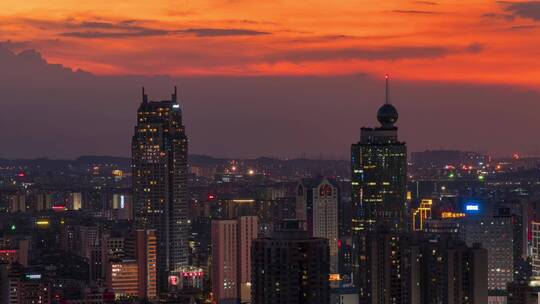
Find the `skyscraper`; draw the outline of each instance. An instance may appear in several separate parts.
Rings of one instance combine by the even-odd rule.
[[[309,237],[308,232],[300,227],[299,220],[284,220],[281,227],[277,229],[271,237],[259,238],[253,241],[252,250],[253,255],[252,262],[252,304],[259,304],[297,303],[326,304],[330,302],[329,273],[329,254],[328,239]]]
[[[137,115],[137,123],[132,140],[132,162],[134,215],[138,229],[155,229],[157,240],[157,264],[158,286],[163,289],[167,283],[167,273],[187,264],[188,259],[187,248],[188,235],[187,202],[187,157],[188,141],[182,121],[182,111],[177,101],[176,86],[171,100],[155,101],[148,101],[148,97],[143,90],[142,102],[139,107]]]
[[[405,221],[406,217],[407,150],[405,143],[398,141],[398,128],[394,125],[398,118],[398,113],[395,107],[389,103],[388,92],[388,76],[386,82],[386,102],[378,109],[377,118],[382,126],[375,128],[361,128],[360,141],[351,147],[352,182],[352,222],[351,226],[353,247],[353,282],[359,289],[361,293],[372,289],[367,284],[371,284],[367,279],[365,272],[361,273],[361,269],[368,267],[371,252],[369,252],[370,242],[367,238],[369,234],[380,229],[391,232],[400,232],[406,230],[407,226]]]
[[[398,141],[398,128],[394,125],[398,119],[398,113],[395,107],[389,103],[387,94],[386,103],[381,106],[376,114],[381,126],[377,128],[362,128],[359,142],[351,147],[352,177],[353,233],[365,230],[373,230],[381,224],[393,230],[403,229],[406,212],[407,152],[405,143]],[[388,78],[387,80],[387,90],[388,92]]]

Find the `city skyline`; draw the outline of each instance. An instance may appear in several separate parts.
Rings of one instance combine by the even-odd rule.
[[[4,0],[0,5],[0,209],[0,303],[78,304],[82,303],[261,304],[540,304],[540,149],[537,121],[540,110],[540,72],[535,36],[540,33],[540,0],[427,0],[300,1],[186,0],[124,1]]]

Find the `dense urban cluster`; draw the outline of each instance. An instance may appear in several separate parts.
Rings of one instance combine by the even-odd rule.
[[[283,304],[287,303],[362,304],[537,304],[540,290],[540,158],[516,154],[503,158],[492,158],[488,152],[438,150],[409,153],[405,142],[398,140],[398,111],[389,102],[383,104],[376,115],[381,126],[361,129],[359,139],[351,139],[351,160],[281,159],[230,159],[188,154],[188,140],[175,88],[170,100],[150,101],[143,89],[132,140],[132,157],[82,156],[75,160],[0,160],[0,303],[16,304],[35,303],[220,303]]]

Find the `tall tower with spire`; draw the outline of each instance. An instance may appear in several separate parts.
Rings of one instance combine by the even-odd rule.
[[[351,150],[352,180],[352,232],[356,250],[353,254],[353,267],[357,272],[361,268],[360,261],[364,258],[360,252],[365,234],[383,229],[387,231],[400,232],[407,229],[406,221],[406,193],[407,171],[407,151],[405,143],[398,140],[398,129],[395,125],[399,117],[396,108],[390,103],[389,94],[389,77],[386,75],[386,92],[385,103],[378,109],[377,116],[380,126],[373,128],[361,128],[360,141],[352,145]],[[358,279],[358,272],[355,278]]]
[[[142,101],[137,112],[137,122],[132,139],[132,182],[134,206],[134,215],[137,227],[143,229],[155,229],[157,240],[157,264],[158,286],[163,290],[167,283],[167,273],[182,266],[186,266],[188,261],[188,222],[187,209],[188,205],[187,178],[187,161],[188,141],[182,121],[182,111],[177,99],[177,91],[176,86],[170,100],[156,101],[149,101],[144,89],[142,89]]]

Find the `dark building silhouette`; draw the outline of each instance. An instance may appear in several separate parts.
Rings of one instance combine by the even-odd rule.
[[[482,248],[477,243],[470,247],[453,235],[437,235],[420,233],[385,231],[384,230],[366,232],[363,239],[366,253],[361,282],[363,283],[359,292],[359,303],[372,304],[472,304],[487,303],[488,299],[488,274],[487,250]]]
[[[408,276],[410,280],[411,295],[409,303],[430,304],[475,304],[488,303],[488,284],[487,275],[488,271],[487,250],[483,248],[477,243],[471,247],[449,235],[427,235],[419,234],[409,247],[410,267],[406,266],[403,268],[411,270]]]
[[[259,304],[298,303],[323,304],[328,304],[330,300],[329,277],[329,248],[327,239],[309,237],[308,232],[302,229],[298,220],[285,220],[277,230],[273,233],[272,237],[260,238],[253,241],[252,248],[252,304]]]
[[[171,100],[157,101],[149,101],[143,87],[143,100],[139,107],[137,114],[137,123],[132,141],[132,155],[133,193],[134,213],[136,224],[139,229],[155,229],[157,240],[157,266],[158,286],[162,288],[166,285],[167,273],[187,264],[188,259],[187,176],[187,157],[188,141],[182,121],[182,111],[177,101],[177,95],[176,88]]]
[[[540,288],[534,280],[532,281],[517,281],[509,283],[507,287],[508,296],[507,299],[507,304],[537,304],[539,299]]]

